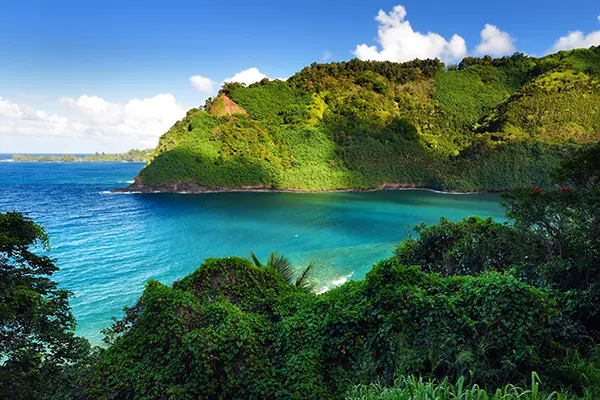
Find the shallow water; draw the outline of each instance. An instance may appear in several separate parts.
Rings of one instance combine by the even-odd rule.
[[[350,279],[362,279],[373,263],[391,255],[392,249],[409,231],[408,227],[423,222],[436,223],[442,215],[454,221],[470,215],[489,216],[501,220],[503,215],[498,196],[490,194],[453,195],[419,191],[399,191],[332,193],[218,193],[195,195],[161,194],[111,194],[109,190],[128,184],[142,167],[140,163],[0,163],[0,211],[16,210],[26,213],[45,227],[50,237],[52,253],[61,269],[55,276],[62,286],[74,292],[77,297],[71,301],[78,323],[78,332],[98,343],[101,337],[99,331],[110,324],[111,317],[120,316],[123,306],[132,305],[142,292],[145,282],[152,277],[168,284],[194,271],[206,257],[246,256],[251,249],[264,260],[272,249],[288,255],[299,267],[314,259],[317,263],[315,278],[319,292]]]

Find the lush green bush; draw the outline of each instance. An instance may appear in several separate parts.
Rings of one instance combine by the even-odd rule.
[[[41,250],[49,250],[49,242],[44,230],[30,219],[17,212],[0,213],[0,399],[35,399],[68,398],[81,387],[86,366],[94,360],[89,341],[74,335],[75,320],[68,302],[73,293],[59,287],[51,278],[58,269],[51,258],[39,254]]]
[[[516,265],[523,264],[530,265],[545,261],[541,254],[540,244],[534,235],[519,230],[509,225],[496,222],[490,217],[483,219],[476,217],[470,217],[458,222],[451,222],[442,217],[439,224],[430,226],[423,224],[418,225],[414,229],[418,236],[405,239],[395,250],[395,254],[399,262],[405,265],[419,265],[425,272],[437,272],[447,275],[467,275],[474,274],[490,269],[502,272]]]
[[[600,299],[600,272],[598,268],[600,257],[600,189],[563,188],[555,190],[544,190],[537,188],[514,191],[504,196],[507,216],[514,221],[514,225],[520,232],[531,232],[537,237],[541,245],[539,249],[544,261],[537,265],[536,274],[540,284],[547,284],[568,295],[569,301],[568,308],[577,313],[584,323],[595,330],[600,330],[600,314],[597,306]]]
[[[263,398],[272,396],[289,398],[312,397],[334,398],[345,394],[355,382],[383,382],[390,385],[397,374],[408,374],[455,379],[472,370],[471,381],[489,387],[527,379],[532,369],[552,378],[558,377],[561,354],[571,341],[572,323],[563,316],[552,293],[526,285],[512,276],[491,272],[478,276],[444,278],[436,274],[427,274],[414,267],[405,267],[392,258],[377,264],[364,281],[352,282],[319,296],[305,293],[302,289],[285,283],[281,275],[269,266],[257,267],[240,258],[208,259],[199,270],[170,287],[150,281],[138,305],[129,311],[127,317],[110,332],[111,346],[104,353],[86,393],[92,398]]]

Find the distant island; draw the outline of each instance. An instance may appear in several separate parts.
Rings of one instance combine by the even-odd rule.
[[[600,140],[600,47],[559,52],[540,58],[517,53],[509,57],[467,57],[457,65],[445,65],[438,60],[418,60],[402,63],[353,60],[326,64],[313,63],[285,81],[266,79],[248,86],[238,83],[225,83],[216,98],[207,100],[203,106],[189,110],[187,115],[162,136],[150,160],[127,190],[147,192],[182,192],[279,190],[304,191],[360,190],[384,188],[425,188],[448,191],[500,191],[518,187],[547,187],[551,185],[549,172],[577,149]]]
[[[132,149],[125,153],[118,153],[110,154],[102,152],[84,156],[79,156],[71,154],[57,155],[29,155],[25,154],[21,155],[16,154],[11,157],[16,162],[147,162],[155,150],[150,149],[142,150]]]

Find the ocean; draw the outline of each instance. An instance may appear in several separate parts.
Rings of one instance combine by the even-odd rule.
[[[317,266],[314,277],[317,291],[323,291],[352,279],[362,279],[374,263],[392,255],[393,248],[419,223],[436,223],[442,215],[453,221],[472,215],[504,220],[497,194],[450,195],[424,191],[398,191],[331,193],[216,193],[193,195],[171,194],[112,194],[110,190],[128,185],[143,166],[143,163],[32,163],[0,162],[0,212],[15,210],[26,214],[45,227],[50,238],[51,254],[60,269],[54,276],[61,286],[75,293],[71,303],[77,322],[77,332],[97,344],[101,343],[101,330],[110,325],[112,317],[120,317],[124,306],[134,305],[149,278],[168,284],[194,271],[208,257],[247,256],[251,249],[264,261],[272,250],[288,255],[299,269],[314,260]]]

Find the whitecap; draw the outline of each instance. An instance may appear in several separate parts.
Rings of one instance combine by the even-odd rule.
[[[331,288],[343,285],[344,284],[352,277],[355,272],[356,271],[352,271],[351,273],[338,279],[333,280],[329,282],[329,285],[332,285],[330,286],[323,286],[320,290],[316,292],[317,295],[322,294],[330,290]]]
[[[143,193],[140,191],[136,191],[120,192],[115,192],[108,190],[104,190],[106,191],[100,191],[99,194],[107,195],[105,194],[114,195],[123,195],[135,194],[139,194]]]
[[[318,295],[322,294],[330,290],[331,289],[327,286],[322,287],[318,292],[315,293]]]
[[[335,286],[339,286],[342,285],[348,281],[348,279],[352,277],[354,273],[354,271],[352,271],[349,275],[342,277],[336,280],[330,281],[331,285]]]

